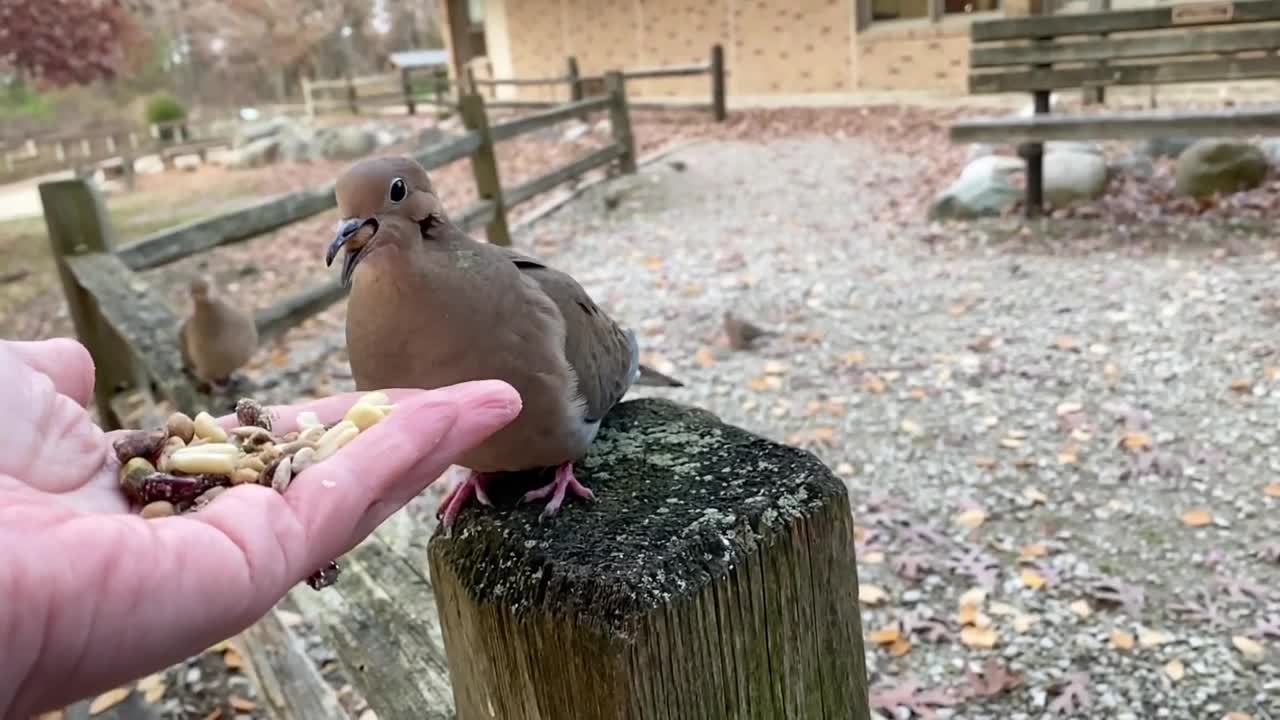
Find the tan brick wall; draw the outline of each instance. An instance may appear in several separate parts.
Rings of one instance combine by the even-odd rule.
[[[854,4],[851,0],[735,0],[732,19],[733,49],[729,94],[793,94],[846,92],[853,89],[851,66],[851,32]]]
[[[903,21],[902,25],[910,27],[895,28],[888,24],[873,27],[857,37],[857,86],[869,90],[925,90],[964,93],[967,87],[969,41],[967,23],[953,21],[937,26],[923,22]]]

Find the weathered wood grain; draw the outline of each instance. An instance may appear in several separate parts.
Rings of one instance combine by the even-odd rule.
[[[592,451],[574,470],[597,495],[593,504],[570,499],[552,520],[538,522],[539,506],[514,506],[518,496],[540,479],[514,476],[489,485],[495,508],[464,509],[451,538],[436,536],[430,542],[430,565],[459,720],[499,717],[508,720],[621,720],[724,718],[864,720],[869,717],[849,499],[843,484],[810,453],[777,444],[723,423],[709,413],[658,400],[635,400],[620,405],[608,417]]]
[[[971,73],[967,81],[971,93],[998,93],[1063,89],[1091,86],[1109,86],[1182,83],[1212,81],[1231,81],[1280,77],[1280,57],[1261,57],[1257,58],[1226,58],[1172,62],[1157,62],[1085,67],[1035,69],[998,72]]]
[[[607,98],[598,97],[557,105],[551,109],[493,125],[489,130],[494,142],[504,141],[569,119],[583,118],[594,112],[608,108],[609,102]]]
[[[1188,32],[1181,28],[1171,28],[1169,33],[1144,36],[1113,37],[1075,42],[1060,42],[1042,45],[994,46],[975,45],[970,52],[970,67],[984,67],[1048,63],[1070,63],[1090,61],[1162,57],[1280,49],[1280,27],[1234,29],[1220,32],[1214,31]]]
[[[1085,115],[1043,115],[1030,117],[1012,116],[967,119],[955,122],[949,129],[950,140],[957,142],[991,142],[1014,143],[1056,140],[1141,139],[1157,136],[1189,135],[1196,136],[1235,137],[1272,133],[1280,129],[1280,107],[1248,109],[1236,108],[1208,111],[1115,112]]]
[[[261,710],[274,720],[344,720],[349,716],[340,703],[336,694],[307,654],[304,644],[273,610],[230,642],[246,660],[246,672],[258,690]]]
[[[625,154],[623,149],[615,143],[598,149],[578,159],[506,191],[505,198],[508,208],[516,206],[565,182],[581,175],[595,168],[620,158]]]
[[[1236,0],[1232,2],[1210,4],[1224,4],[1230,6],[1231,18],[1225,21],[1214,19],[1214,14],[1206,13],[1200,22],[1174,22],[1175,4],[1150,8],[1009,18],[973,22],[971,29],[971,39],[976,42],[1035,38],[1151,30],[1175,26],[1188,29],[1205,25],[1238,24],[1280,20],[1280,3],[1275,0]],[[1183,5],[1201,3],[1179,3]]]

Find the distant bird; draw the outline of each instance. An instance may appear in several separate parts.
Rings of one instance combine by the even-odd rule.
[[[758,338],[777,334],[772,331],[766,330],[750,322],[735,315],[730,311],[726,311],[723,316],[723,324],[727,340],[730,347],[735,350],[742,350],[749,349]]]
[[[224,389],[230,382],[231,375],[251,358],[257,348],[258,336],[252,312],[238,308],[211,293],[208,281],[197,277],[188,285],[193,307],[191,313],[179,328],[179,344],[183,361],[196,377],[216,390]]]
[[[574,475],[573,464],[585,455],[607,413],[634,384],[679,387],[680,383],[640,364],[637,337],[606,315],[573,278],[515,250],[472,240],[447,217],[424,168],[409,157],[375,157],[357,162],[338,178],[335,193],[342,220],[325,256],[328,265],[344,250],[340,279],[350,289],[346,328],[349,359],[357,390],[397,387],[435,388],[472,380],[500,379],[515,387],[522,399],[522,410],[514,420],[456,462],[470,471],[441,505],[442,526],[448,533],[461,509],[472,497],[489,506],[485,488],[495,473],[554,468],[554,481],[525,494],[521,502],[548,499],[541,517],[555,515],[567,493],[588,500],[595,496]]]

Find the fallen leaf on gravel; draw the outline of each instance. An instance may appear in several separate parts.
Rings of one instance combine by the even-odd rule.
[[[1041,575],[1033,570],[1029,569],[1024,569],[1020,575],[1020,579],[1023,585],[1028,588],[1034,590],[1038,590],[1044,587],[1046,583],[1046,579]]]
[[[781,380],[777,376],[768,375],[754,377],[748,380],[748,386],[753,390],[758,391],[775,390],[781,388],[782,384]]]
[[[1054,714],[1069,716],[1079,716],[1081,709],[1088,707],[1092,704],[1093,699],[1089,691],[1089,677],[1086,673],[1080,672],[1068,676],[1066,683],[1059,686],[1055,699],[1047,705],[1047,709]]]
[[[705,369],[714,366],[716,361],[710,349],[703,347],[696,351],[694,357],[696,364],[700,367]]]
[[[219,720],[221,717],[223,712],[221,707],[218,707],[206,715],[202,720]]]
[[[222,653],[230,647],[230,644],[228,640],[223,640],[208,648],[207,652],[214,653]]]
[[[1170,642],[1172,638],[1168,634],[1161,631],[1140,629],[1138,635],[1138,639],[1139,645],[1145,648],[1156,647]]]
[[[836,472],[838,475],[845,476],[853,475],[855,473],[855,469],[853,465],[843,461],[836,466]]]
[[[1132,649],[1135,644],[1135,639],[1133,635],[1127,632],[1119,630],[1113,630],[1109,637],[1110,644],[1116,649],[1127,651]]]
[[[229,700],[229,703],[233,709],[238,711],[247,712],[255,710],[257,708],[257,704],[250,700],[236,695],[232,695]]]
[[[228,648],[223,655],[223,660],[227,668],[235,670],[243,667],[243,660],[239,653],[233,648]]]
[[[1080,618],[1087,618],[1092,615],[1093,611],[1089,603],[1085,600],[1078,600],[1070,603],[1070,610]]]
[[[987,518],[987,514],[982,509],[972,509],[959,513],[954,520],[956,524],[968,529],[975,529],[981,526]]]
[[[884,562],[885,557],[883,552],[879,551],[872,551],[858,558],[859,564],[879,564]]]
[[[1145,603],[1145,591],[1142,586],[1123,580],[1115,578],[1104,578],[1091,584],[1090,593],[1095,601],[1104,606],[1117,606],[1122,607],[1135,617],[1139,615]]]
[[[1248,659],[1254,661],[1259,661],[1263,659],[1265,655],[1265,649],[1261,644],[1247,637],[1238,635],[1232,637],[1232,645]]]
[[[883,603],[888,599],[888,594],[880,587],[873,585],[860,585],[859,590],[859,602],[864,605],[873,606]]]
[[[1280,498],[1280,483],[1276,482],[1272,482],[1265,486],[1263,490],[1264,494],[1269,497]]]
[[[871,633],[867,638],[872,642],[879,645],[887,645],[891,644],[900,638],[901,634],[898,623],[894,622],[882,628]]]
[[[900,711],[906,709],[908,716],[914,715],[923,718],[935,717],[935,710],[940,707],[955,705],[960,701],[947,689],[920,690],[916,684],[909,682],[896,686],[871,688],[868,699],[871,707],[880,717],[886,712],[891,717],[901,717]]]
[[[1032,487],[1028,487],[1024,489],[1022,494],[1024,498],[1033,504],[1044,504],[1048,502],[1048,498],[1043,492],[1036,488]]]
[[[900,427],[903,432],[910,435],[918,435],[923,432],[923,428],[916,422],[910,419],[904,419],[901,423]]]
[[[1020,673],[1010,671],[995,658],[989,658],[983,667],[980,673],[968,672],[967,677],[968,683],[962,693],[970,697],[991,697],[1016,688],[1022,684],[1023,678]]]
[[[982,456],[975,458],[974,462],[977,467],[982,468],[991,468],[996,466],[998,461],[995,458],[987,456]]]
[[[1024,441],[1019,438],[1008,436],[1001,439],[1000,444],[1007,449],[1016,449],[1022,447]]]
[[[1252,390],[1253,380],[1246,378],[1236,378],[1230,384],[1230,389],[1235,392],[1240,393],[1246,393]]]
[[[789,366],[785,363],[778,361],[769,361],[764,364],[763,371],[768,375],[779,375],[786,374],[789,370]]]
[[[166,690],[166,686],[163,680],[163,674],[157,673],[148,676],[144,678],[137,683],[137,689],[142,692],[147,703],[151,704],[155,704],[163,697]]]
[[[1046,547],[1040,543],[1034,543],[1023,547],[1018,558],[1020,562],[1028,562],[1035,559],[1047,556],[1048,552]]]
[[[1077,402],[1064,402],[1057,405],[1055,411],[1056,415],[1060,417],[1077,413],[1082,412],[1083,408],[1082,404]]]
[[[904,554],[895,554],[888,562],[895,573],[909,580],[917,580],[932,566],[927,556],[917,553],[906,553]]]
[[[972,607],[976,608],[981,606],[985,601],[987,593],[985,589],[981,588],[972,588],[961,595],[958,603],[960,607]]]
[[[996,602],[991,604],[988,610],[992,615],[1003,616],[1015,615],[1019,612],[1016,608],[1008,604],[999,602]]]
[[[96,715],[100,714],[124,701],[132,693],[132,688],[128,687],[120,687],[111,690],[96,697],[90,705],[89,710],[89,715]]]
[[[1203,527],[1212,523],[1212,516],[1208,511],[1201,509],[1193,509],[1185,512],[1182,516],[1182,522],[1189,527]]]
[[[975,623],[979,614],[977,607],[968,605],[961,605],[957,611],[956,622],[963,626],[971,625]]]
[[[1016,617],[1013,622],[1013,626],[1016,632],[1020,633],[1024,633],[1028,632],[1036,621],[1036,617],[1033,615],[1028,615],[1024,614]]]
[[[974,626],[969,626],[962,629],[960,636],[962,643],[967,646],[977,648],[990,649],[994,647],[998,640],[998,635],[994,628],[989,627],[981,628]]]
[[[1164,665],[1164,672],[1172,681],[1177,682],[1181,680],[1185,677],[1185,667],[1180,659],[1174,658]]]
[[[1133,451],[1138,451],[1152,448],[1152,441],[1150,436],[1145,433],[1137,432],[1128,433],[1122,437],[1121,442],[1124,448]]]
[[[1222,720],[1252,720],[1252,716],[1247,713],[1236,711],[1227,713]]]
[[[1070,445],[1061,450],[1057,455],[1057,461],[1063,465],[1069,465],[1078,463],[1078,449],[1074,445]]]
[[[1071,351],[1077,348],[1077,343],[1075,339],[1069,336],[1060,336],[1055,341],[1054,345],[1058,350],[1065,351]]]
[[[893,657],[900,657],[908,653],[912,647],[909,641],[900,637],[888,647],[888,654]]]

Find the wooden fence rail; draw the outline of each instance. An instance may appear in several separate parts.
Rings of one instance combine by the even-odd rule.
[[[268,199],[244,209],[219,214],[155,233],[117,249],[98,189],[84,178],[43,183],[39,186],[49,238],[78,337],[94,357],[96,369],[95,403],[105,429],[124,427],[123,400],[137,391],[156,390],[182,412],[194,413],[211,405],[185,374],[177,342],[178,314],[141,273],[227,244],[245,241],[325,212],[336,206],[333,183]],[[606,78],[607,95],[490,126],[484,99],[477,94],[463,96],[461,108],[467,134],[416,153],[415,157],[428,171],[470,157],[479,200],[455,215],[454,221],[464,228],[484,225],[489,243],[511,245],[506,211],[593,169],[615,162],[622,173],[635,172],[635,154],[623,77],[615,71]],[[569,163],[509,189],[502,188],[494,144],[564,120],[608,111],[613,131],[612,142]],[[334,277],[259,311],[255,320],[262,338],[280,334],[343,298],[346,291]]]

